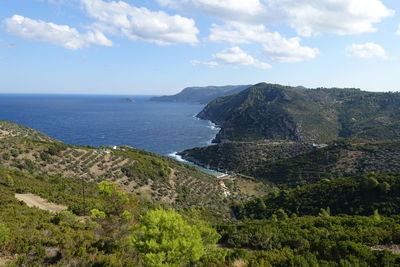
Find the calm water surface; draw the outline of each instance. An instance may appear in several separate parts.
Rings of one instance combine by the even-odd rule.
[[[72,145],[108,146],[117,145],[127,145],[165,155],[170,155],[174,152],[189,148],[208,145],[218,131],[211,122],[200,120],[193,116],[203,109],[203,105],[182,103],[173,103],[153,102],[149,101],[150,96],[102,96],[62,95],[24,95],[2,94],[0,98],[0,119],[13,121],[45,133],[50,136]],[[132,98],[135,102],[123,102],[126,97]]]

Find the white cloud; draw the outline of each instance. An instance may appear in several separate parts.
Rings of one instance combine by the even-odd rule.
[[[174,9],[189,12],[189,13],[195,11],[203,13],[210,16],[215,17],[226,20],[231,20],[233,17],[236,20],[246,20],[250,17],[259,16],[263,13],[264,9],[264,5],[258,0],[191,0],[156,0],[160,5],[168,7]]]
[[[290,38],[288,39],[283,37],[277,32],[270,32],[266,30],[265,26],[261,25],[251,25],[240,23],[231,23],[223,25],[213,25],[211,29],[211,33],[208,39],[212,41],[224,41],[235,44],[240,43],[261,43],[267,57],[272,60],[282,62],[298,62],[315,58],[319,52],[318,49],[300,45],[301,38]]]
[[[225,65],[231,65],[236,66],[240,65],[247,66],[252,66],[256,68],[265,69],[269,69],[272,67],[268,63],[262,62],[256,59],[249,55],[239,47],[235,46],[236,47],[229,48],[217,53],[212,55],[212,60],[208,61],[192,61],[192,65],[205,65],[210,67],[214,67],[222,64]]]
[[[180,10],[187,11],[195,11],[229,22],[243,22],[256,24],[285,23],[289,25],[297,31],[297,33],[303,36],[309,36],[321,33],[332,33],[341,35],[356,34],[376,31],[374,24],[381,22],[383,19],[394,15],[394,11],[386,7],[381,0],[275,0],[264,1],[256,0],[249,0],[245,1],[239,0],[157,0],[161,5]]]
[[[368,32],[372,32],[376,31],[374,24],[382,21],[383,19],[394,15],[394,11],[390,10],[383,4],[381,0],[329,0],[316,1],[310,0],[273,0],[280,1],[284,10],[285,10],[289,17],[288,23],[302,36],[309,36],[321,33],[332,33],[342,35],[358,34]]]
[[[72,28],[67,25],[60,25],[39,20],[35,20],[18,15],[15,15],[4,20],[4,25],[7,32],[11,34],[22,38],[54,44],[72,50],[76,50],[85,48],[93,44],[105,46],[112,46],[112,42],[104,36],[104,34],[98,31],[90,32],[83,34],[79,33],[75,28]]]
[[[93,44],[105,46],[112,46],[112,42],[104,36],[104,34],[98,31],[90,32],[83,34],[79,33],[76,29],[65,25],[60,25],[49,22],[45,22],[40,20],[35,20],[19,15],[15,15],[4,20],[4,25],[7,32],[11,34],[22,38],[54,44],[72,50],[77,50],[85,48]]]
[[[212,61],[206,61],[192,60],[191,62],[193,66],[202,65],[210,67],[215,67],[219,65],[218,62],[214,61],[210,60]]]
[[[400,26],[399,24],[398,29],[396,33],[398,35],[400,35]]]
[[[300,39],[295,37],[295,38],[286,39],[281,37],[282,38],[272,39],[271,41],[267,42],[263,45],[264,50],[268,58],[272,60],[282,62],[293,63],[300,62],[313,59],[320,53],[318,49],[300,45]]]
[[[93,26],[98,29],[106,30],[111,33],[126,37],[134,41],[144,41],[154,43],[160,45],[167,45],[177,43],[185,43],[194,44],[198,43],[197,35],[200,31],[196,28],[194,20],[177,15],[172,16],[162,11],[155,12],[145,8],[139,8],[122,1],[114,1],[108,2],[100,0],[81,0],[82,4],[88,15],[98,21]]]
[[[372,58],[387,58],[385,49],[381,46],[379,44],[373,43],[366,43],[364,44],[352,44],[347,47],[346,50],[347,55],[361,58],[365,59]]]

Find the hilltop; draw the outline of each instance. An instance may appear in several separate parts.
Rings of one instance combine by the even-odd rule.
[[[195,103],[206,104],[217,97],[234,94],[239,92],[251,86],[252,85],[235,85],[231,86],[218,86],[196,87],[189,87],[185,88],[179,93],[175,95],[167,96],[154,97],[150,99],[151,101],[170,102],[190,102]]]
[[[244,174],[285,187],[289,187],[316,182],[323,178],[336,178],[373,172],[380,173],[396,173],[400,171],[398,163],[400,152],[399,142],[400,138],[400,93],[376,93],[353,89],[326,88],[310,89],[302,87],[291,87],[264,83],[260,83],[236,94],[218,98],[212,101],[198,114],[199,118],[210,120],[220,126],[221,130],[216,137],[217,144],[207,147],[190,149],[180,152],[183,158],[208,168]]]
[[[312,143],[325,143],[341,137],[345,138],[354,137],[370,140],[400,139],[400,93],[377,93],[362,91],[358,89],[346,89],[330,88],[307,89],[299,87],[290,87],[273,84],[259,83],[239,93],[218,98],[210,102],[197,116],[202,119],[210,120],[220,126],[221,130],[214,141],[220,142],[227,141],[249,141],[269,139],[274,140],[285,140]]]
[[[55,142],[56,140],[40,132],[24,126],[8,121],[0,120],[0,140],[7,137],[21,137],[26,138],[31,140],[49,142]]]

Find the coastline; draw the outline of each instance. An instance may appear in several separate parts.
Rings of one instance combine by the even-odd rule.
[[[185,160],[182,156],[178,154],[180,152],[175,152],[168,154],[168,156],[180,162],[182,162],[188,164],[192,163],[192,162]]]
[[[197,162],[192,162],[183,158],[181,155],[178,154],[181,152],[174,152],[169,154],[168,155],[168,156],[178,161],[191,166],[195,166],[205,173],[211,175],[215,176],[215,177],[219,178],[226,175],[225,173],[222,173],[216,170],[210,169],[205,167],[200,164],[195,163]]]
[[[170,153],[169,152],[168,156],[180,162],[190,165],[198,167],[200,170],[208,174],[210,174],[217,177],[218,178],[224,177],[228,174],[218,171],[220,170],[216,170],[208,168],[205,165],[195,161],[196,160],[185,159],[180,153],[184,152],[182,151],[178,151]],[[216,132],[215,136],[213,138],[206,142],[206,146],[208,146],[212,145],[215,138],[221,129],[220,127],[211,121],[207,119],[209,125],[205,127],[207,127]],[[192,116],[192,117],[198,120],[204,120],[198,117],[197,118],[198,113]]]

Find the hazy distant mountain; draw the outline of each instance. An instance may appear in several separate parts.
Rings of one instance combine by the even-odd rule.
[[[166,96],[154,97],[150,99],[151,101],[170,102],[190,102],[197,103],[206,104],[214,99],[218,97],[223,96],[234,94],[242,91],[250,87],[252,85],[234,85],[230,86],[218,86],[196,87],[188,87],[184,89],[179,93],[175,95]]]

